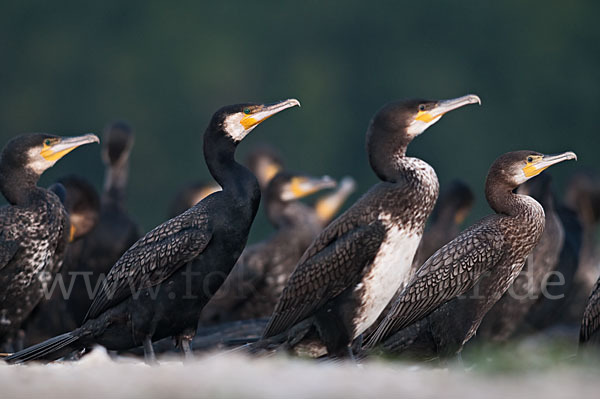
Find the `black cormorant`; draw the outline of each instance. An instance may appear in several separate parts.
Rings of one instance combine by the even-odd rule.
[[[510,286],[521,270],[524,263],[543,233],[545,218],[542,206],[531,197],[512,192],[521,184],[537,175],[550,166],[563,161],[577,158],[572,152],[555,155],[545,155],[531,151],[517,151],[502,155],[491,166],[486,179],[485,192],[487,201],[496,214],[486,217],[464,231],[452,241],[440,249],[421,266],[393,305],[391,310],[369,338],[365,346],[370,349],[382,341],[384,348],[393,346],[395,340],[404,340],[403,329],[416,323],[427,323],[427,331],[435,345],[438,356],[443,357],[459,353],[464,345],[475,333],[484,315]]]
[[[260,192],[257,180],[246,168],[236,162],[234,156],[237,145],[246,135],[263,121],[281,111],[300,104],[297,100],[287,100],[270,105],[242,104],[223,107],[214,114],[204,135],[204,156],[210,172],[223,190],[212,194],[182,214],[158,226],[135,243],[113,266],[93,302],[81,327],[26,349],[7,358],[8,362],[21,362],[36,359],[55,359],[74,350],[82,349],[94,344],[100,344],[111,350],[126,350],[143,344],[146,360],[154,360],[153,341],[170,336],[174,337],[187,356],[190,352],[189,344],[195,332],[201,311],[234,265],[243,249],[260,201]]]
[[[499,301],[495,303],[485,316],[477,332],[477,338],[495,342],[506,342],[524,322],[525,317],[534,304],[539,301],[545,290],[545,284],[550,274],[557,268],[560,254],[564,241],[564,230],[555,208],[550,177],[546,172],[518,187],[517,193],[531,196],[542,205],[545,215],[545,226],[542,236],[527,259],[520,273]]]
[[[315,178],[300,174],[288,172],[279,172],[268,183],[265,194],[265,200],[268,219],[277,230],[268,238],[245,249],[225,282],[204,309],[200,323],[243,320],[270,316],[290,274],[303,253],[324,226],[314,209],[296,200],[324,189],[334,187],[336,182],[326,176],[321,178]]]
[[[60,158],[81,145],[99,141],[97,137],[91,134],[68,138],[45,134],[29,134],[19,136],[11,140],[3,149],[0,161],[0,189],[10,205],[0,208],[0,345],[4,344],[7,350],[11,348],[10,341],[15,335],[23,322],[43,297],[45,291],[60,268],[69,237],[69,223],[66,212],[58,196],[47,190],[36,185],[43,172],[54,165]]]
[[[455,99],[441,101],[407,100],[389,103],[376,113],[368,128],[366,144],[371,167],[382,181],[371,189],[350,208],[326,227],[305,252],[288,281],[263,336],[263,340],[257,344],[257,348],[285,341],[291,347],[305,335],[307,339],[314,339],[315,334],[307,335],[314,325],[318,339],[326,348],[329,356],[345,356],[353,340],[364,332],[377,318],[396,291],[406,280],[427,218],[431,212],[438,194],[438,180],[433,168],[420,159],[405,156],[407,147],[412,140],[441,118],[443,114],[466,105],[481,102],[476,95],[469,95]]]

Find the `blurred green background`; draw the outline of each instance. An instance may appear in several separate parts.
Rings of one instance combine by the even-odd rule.
[[[457,176],[470,183],[478,199],[470,222],[490,212],[483,196],[483,183],[489,165],[501,152],[530,148],[541,152],[576,151],[580,161],[552,168],[559,191],[576,167],[597,167],[600,72],[600,2],[591,0],[499,1],[358,1],[246,2],[156,1],[38,1],[0,2],[0,142],[4,145],[10,137],[25,132],[43,131],[63,135],[100,132],[108,121],[125,118],[136,128],[136,144],[132,154],[128,207],[146,231],[164,220],[173,193],[186,182],[209,177],[202,156],[202,134],[213,112],[223,105],[247,101],[270,102],[295,96],[302,102],[302,108],[289,110],[265,122],[239,146],[239,160],[257,143],[269,142],[281,150],[290,169],[340,178],[350,174],[358,180],[356,198],[378,180],[369,168],[364,148],[364,134],[370,118],[387,101],[406,97],[449,98],[475,92],[484,103],[449,114],[410,145],[409,154],[427,160],[436,170],[442,185]],[[41,184],[48,185],[59,176],[73,172],[86,176],[100,189],[103,175],[99,146],[86,146],[71,153],[44,175]],[[261,216],[253,235],[265,227]]]

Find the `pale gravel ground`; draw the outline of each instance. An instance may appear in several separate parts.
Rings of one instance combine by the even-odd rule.
[[[283,357],[250,359],[239,354],[206,355],[184,365],[179,358],[162,359],[160,366],[150,367],[138,361],[125,359],[114,361],[102,350],[96,350],[78,362],[59,363],[44,365],[9,366],[0,361],[0,398],[34,397],[39,398],[101,397],[170,398],[204,397],[217,398],[241,397],[254,398],[318,398],[322,397],[345,398],[405,397],[430,398],[498,398],[528,397],[536,399],[578,397],[597,398],[600,391],[599,370],[558,366],[550,370],[508,374],[481,373],[459,369],[434,369],[381,361],[366,363],[359,367],[351,363],[320,363]]]

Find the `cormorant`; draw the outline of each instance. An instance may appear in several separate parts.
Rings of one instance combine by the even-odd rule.
[[[548,275],[557,268],[560,254],[564,241],[564,230],[555,208],[551,184],[551,178],[546,172],[527,182],[518,188],[517,193],[531,196],[542,205],[545,215],[545,226],[542,236],[525,263],[520,273],[515,279],[511,286],[485,316],[477,332],[477,338],[497,342],[505,342],[513,335],[522,324],[527,314],[534,304],[540,300]]]
[[[241,104],[223,107],[214,114],[204,135],[204,157],[210,173],[223,189],[209,196],[182,214],[160,225],[140,239],[117,261],[105,279],[89,310],[82,326],[68,333],[55,337],[10,356],[6,360],[13,363],[37,359],[55,359],[73,351],[82,349],[94,344],[100,344],[111,350],[126,350],[143,344],[147,361],[154,360],[152,341],[173,336],[186,354],[190,354],[189,344],[196,330],[200,312],[234,265],[243,249],[260,200],[260,192],[257,180],[246,168],[236,162],[234,157],[237,144],[262,121],[281,111],[300,104],[293,99],[269,105]]]
[[[54,165],[58,160],[77,147],[100,140],[93,134],[67,138],[46,134],[29,134],[19,136],[8,142],[2,151],[0,162],[0,190],[10,205],[0,208],[0,345],[4,344],[7,350],[11,349],[11,342],[23,322],[43,297],[48,285],[60,268],[69,236],[69,221],[65,210],[57,195],[36,185],[43,172]]]
[[[580,334],[580,345],[588,346],[593,345],[597,347],[600,346],[600,278],[599,278],[590,296],[586,307],[584,313],[581,325]]]
[[[459,228],[466,218],[472,207],[474,202],[474,194],[465,182],[459,180],[454,180],[449,183],[447,187],[442,187],[441,192],[430,218],[430,226],[426,228],[414,258],[412,265],[414,272],[437,250],[457,236],[460,232]]]
[[[79,325],[80,320],[75,320],[66,307],[74,289],[73,270],[77,268],[82,256],[85,245],[84,237],[92,230],[98,221],[100,210],[100,197],[95,189],[85,178],[75,175],[69,175],[60,178],[49,189],[58,195],[66,210],[70,221],[70,241],[65,253],[60,273],[56,275],[48,291],[51,296],[48,300],[41,301],[24,324],[25,330],[25,344],[30,345],[75,328]]]
[[[81,252],[76,263],[69,265],[69,278],[74,279],[71,293],[67,301],[65,310],[72,320],[71,326],[78,326],[82,323],[96,291],[100,288],[102,281],[111,268],[122,255],[129,248],[141,237],[142,233],[139,226],[127,211],[126,200],[126,194],[129,171],[129,162],[130,154],[134,144],[134,129],[127,123],[118,121],[108,124],[105,128],[103,134],[101,157],[105,167],[105,173],[103,189],[100,199],[100,213],[98,222],[81,243]]]
[[[366,144],[371,167],[382,182],[372,188],[350,208],[325,228],[306,251],[290,277],[260,342],[256,348],[286,341],[290,347],[304,338],[315,339],[308,334],[314,325],[319,342],[326,347],[329,356],[343,356],[348,353],[352,341],[363,333],[377,318],[396,291],[406,280],[427,218],[431,212],[438,194],[438,180],[433,168],[420,159],[405,156],[407,147],[412,140],[441,118],[445,113],[469,104],[480,103],[480,99],[473,94],[455,99],[442,101],[408,100],[389,103],[376,113],[368,128]]]
[[[384,347],[393,347],[396,341],[406,341],[403,331],[407,326],[411,331],[413,323],[425,323],[426,330],[435,346],[437,355],[443,357],[459,353],[464,345],[475,333],[484,315],[506,291],[520,272],[527,257],[531,252],[543,233],[545,219],[543,207],[530,196],[513,193],[514,189],[550,166],[563,161],[577,158],[572,151],[557,155],[545,155],[532,151],[516,151],[503,154],[491,165],[486,179],[485,192],[488,203],[496,213],[481,220],[467,229],[439,250],[421,266],[393,305],[391,310],[367,341],[365,348],[371,348],[382,341]]]
[[[336,182],[327,176],[316,178],[296,173],[286,172],[279,172],[271,179],[266,188],[265,199],[268,220],[277,228],[275,233],[263,241],[247,247],[242,254],[225,282],[204,309],[201,319],[201,325],[210,322],[222,322],[267,317],[271,315],[286,282],[294,267],[306,249],[323,228],[323,223],[314,209],[296,200],[324,189],[334,187]]]

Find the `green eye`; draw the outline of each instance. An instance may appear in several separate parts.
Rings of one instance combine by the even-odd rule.
[[[44,143],[46,146],[50,146],[51,145],[51,141],[50,139],[46,139]]]
[[[244,108],[243,112],[247,115],[250,114],[250,109],[248,108]]]

